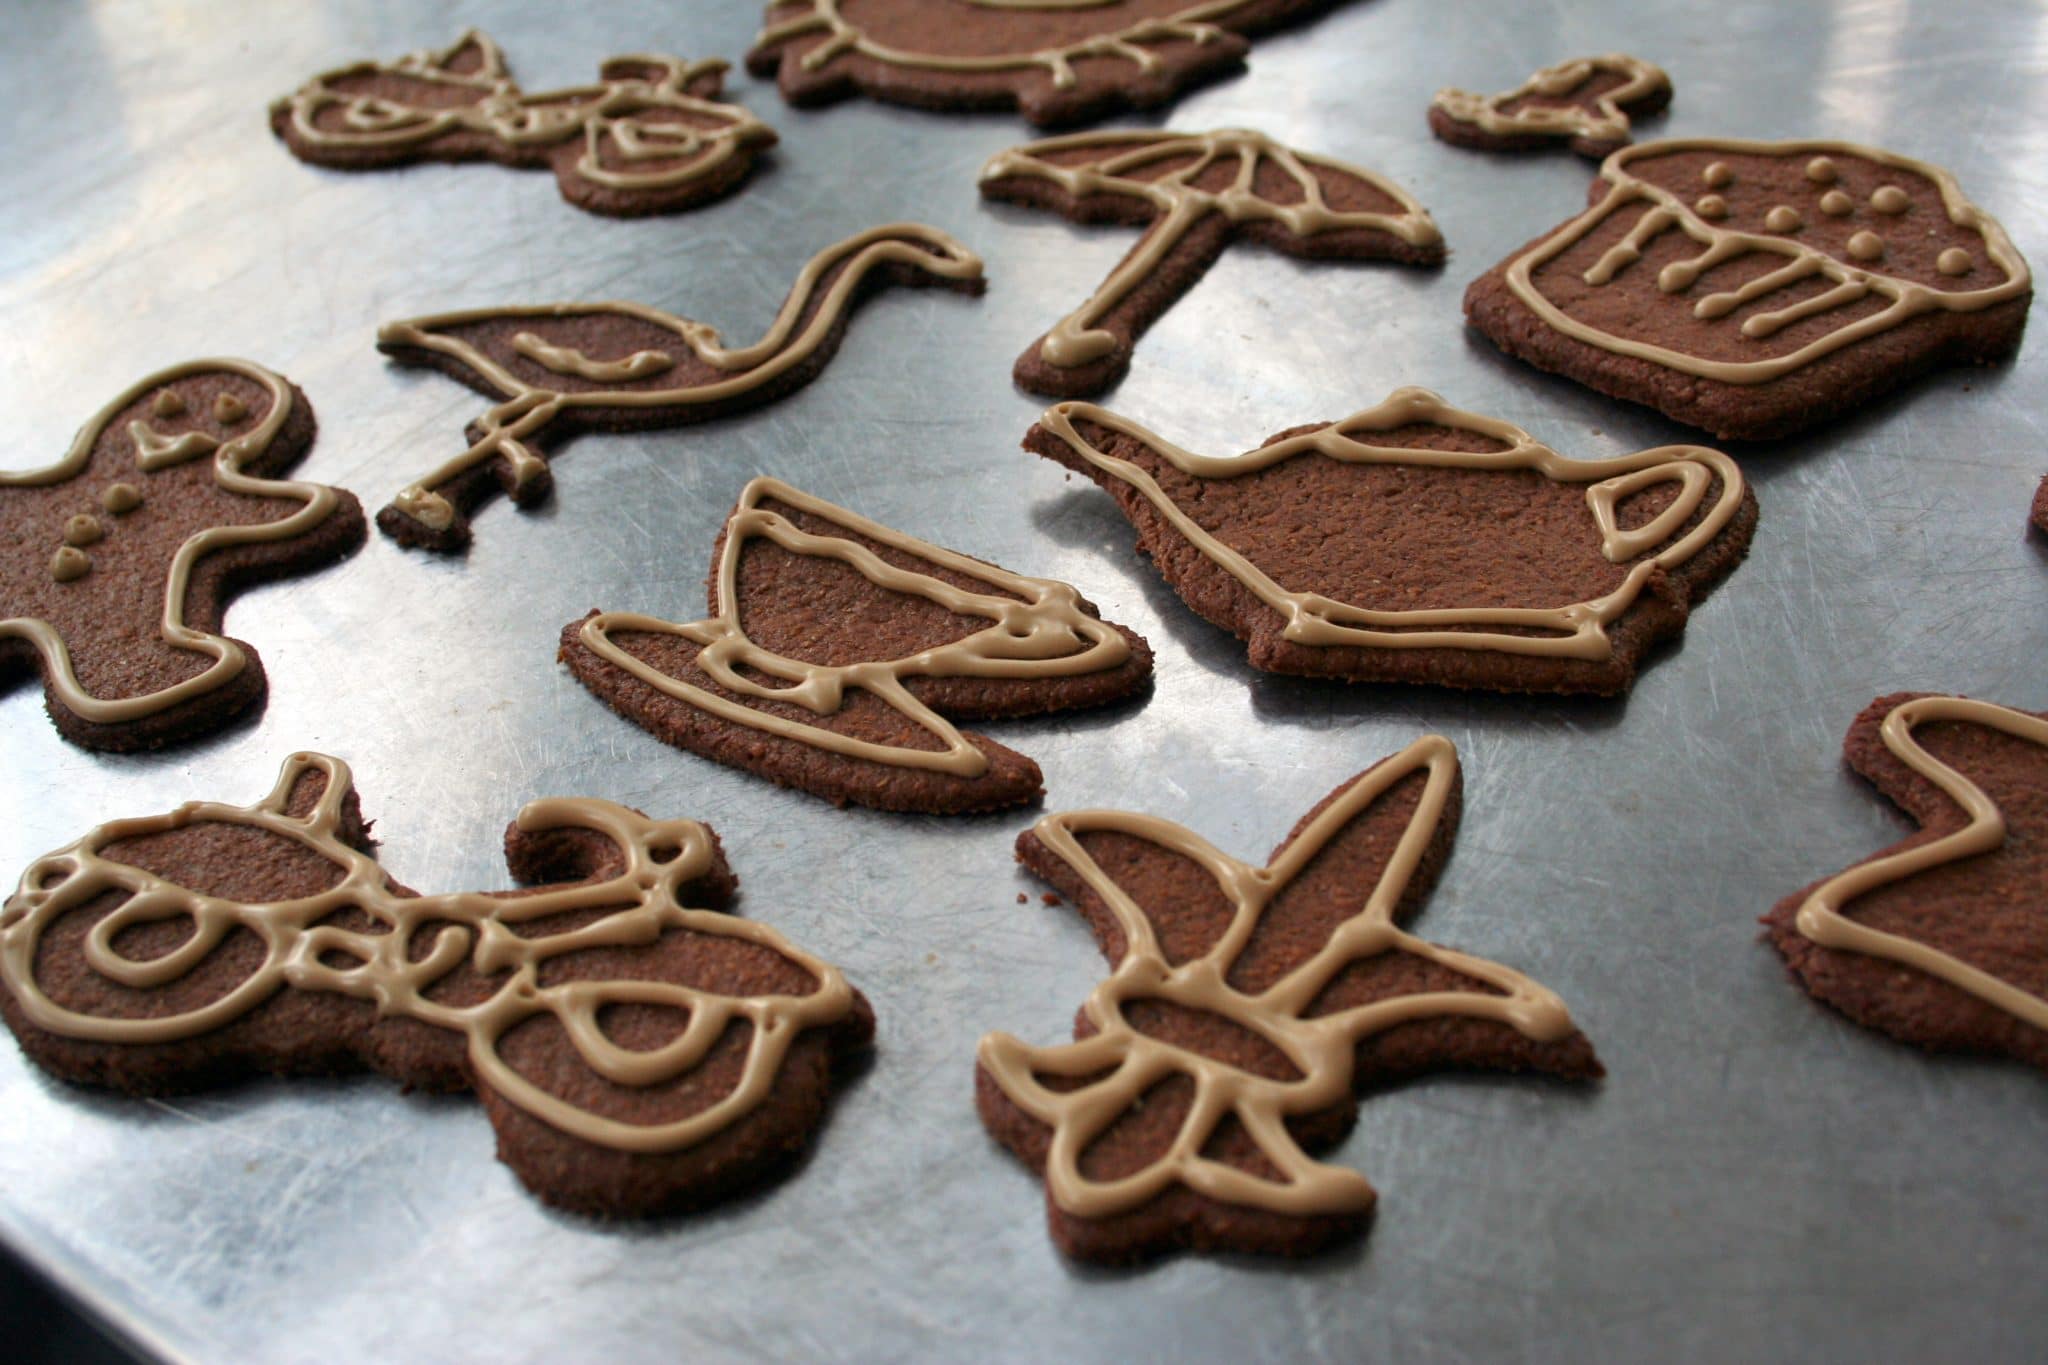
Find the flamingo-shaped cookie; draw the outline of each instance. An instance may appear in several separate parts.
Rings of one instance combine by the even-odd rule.
[[[1756,502],[1735,462],[1718,450],[1672,445],[1598,461],[1570,460],[1510,423],[1455,409],[1427,390],[1406,388],[1340,421],[1293,428],[1246,455],[1225,458],[1197,455],[1096,404],[1062,403],[1047,410],[1025,438],[1024,447],[1086,475],[1112,493],[1152,562],[1196,612],[1244,638],[1254,667],[1282,673],[1512,690],[1615,694],[1628,689],[1648,648],[1683,629],[1691,606],[1743,558],[1756,518]]]
[[[0,680],[39,669],[51,717],[64,737],[89,748],[119,750],[155,747],[217,728],[264,697],[265,673],[252,645],[219,634],[229,599],[244,586],[323,565],[356,549],[366,534],[361,507],[347,491],[280,477],[303,457],[316,435],[311,405],[290,380],[251,361],[202,358],[152,374],[122,392],[85,424],[62,460],[42,468],[0,475]]]
[[[500,1156],[544,1200],[592,1214],[639,1215],[705,1202],[782,1165],[821,1120],[833,1055],[866,1042],[872,1016],[840,972],[764,927],[715,911],[736,888],[713,831],[690,820],[658,821],[605,801],[556,798],[526,805],[505,836],[508,866],[532,890],[421,896],[392,881],[373,860],[346,764],[320,754],[289,758],[270,796],[250,808],[199,801],[160,816],[113,821],[33,863],[0,916],[0,1012],[33,1059],[65,1079],[144,1093],[183,1089],[247,1071],[289,1073],[370,1067],[410,1087],[476,1090],[498,1134]]]
[[[1334,1145],[1353,1123],[1357,1087],[1443,1068],[1531,1070],[1579,1080],[1603,1074],[1592,1048],[1555,994],[1507,967],[1425,942],[1400,927],[1422,905],[1451,851],[1461,805],[1457,750],[1442,736],[1426,736],[1334,790],[1299,823],[1264,867],[1242,863],[1176,823],[1104,809],[1047,815],[1017,840],[1017,858],[1080,908],[1114,969],[1083,1005],[1072,1044],[1038,1048],[1001,1033],[981,1041],[976,1097],[993,1136],[1045,1175],[1052,1236],[1067,1253],[1092,1260],[1129,1260],[1176,1247],[1302,1254],[1362,1228],[1376,1196],[1362,1175],[1313,1161],[1307,1151]]]
[[[921,224],[899,223],[869,229],[823,249],[804,266],[776,317],[758,342],[733,349],[708,325],[635,303],[521,305],[475,309],[385,324],[379,331],[378,348],[403,363],[432,366],[501,401],[474,424],[471,446],[406,488],[378,516],[379,527],[403,543],[446,551],[469,543],[468,513],[496,485],[523,506],[544,498],[551,484],[546,458],[536,449],[544,432],[556,424],[619,430],[698,423],[773,401],[815,378],[836,351],[856,301],[880,285],[937,285],[973,294],[984,288],[981,259],[949,235]]]
[[[1877,699],[1854,720],[1843,748],[1848,764],[1921,826],[1918,833],[1783,900],[1766,916],[1767,934],[1804,990],[1859,1023],[1931,1050],[2007,1055],[2048,1071],[2048,716],[1969,698],[1905,693]]]
[[[777,141],[774,131],[740,107],[717,101],[727,63],[652,55],[617,56],[604,63],[598,84],[528,95],[513,81],[498,46],[486,35],[470,29],[444,50],[414,52],[389,63],[364,62],[321,74],[271,107],[272,128],[296,156],[316,164],[343,169],[377,168],[422,160],[491,160],[513,166],[550,166],[565,200],[592,212],[625,217],[676,210],[716,198],[745,178],[758,155]]]

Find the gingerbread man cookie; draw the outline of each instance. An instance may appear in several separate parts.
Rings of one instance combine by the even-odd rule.
[[[513,81],[494,41],[471,29],[445,50],[414,52],[389,63],[363,62],[321,74],[270,108],[272,130],[302,160],[338,169],[374,169],[415,162],[489,160],[513,167],[551,167],[564,199],[590,212],[625,217],[676,211],[722,196],[748,176],[758,155],[777,141],[774,131],[739,106],[719,102],[726,62],[647,55],[616,56],[603,63],[598,84],[528,95]]]
[[[0,521],[10,553],[0,563],[0,676],[40,670],[50,715],[65,738],[91,749],[148,749],[216,729],[263,697],[266,677],[253,646],[218,634],[229,601],[244,586],[325,565],[361,545],[365,532],[361,506],[348,491],[278,477],[300,460],[314,440],[315,420],[305,396],[285,378],[250,361],[205,358],[153,373],[114,399],[82,428],[63,460],[39,470],[0,473]]]
[[[1443,240],[1426,210],[1396,184],[1370,171],[1284,146],[1261,132],[1227,129],[1201,134],[1120,130],[1057,137],[1004,151],[984,166],[979,185],[985,197],[1052,209],[1079,222],[1107,221],[1147,227],[1143,237],[1087,302],[1026,349],[1012,372],[1020,387],[1049,396],[1078,397],[1101,393],[1124,375],[1137,338],[1201,277],[1231,243],[1243,237],[1299,257],[1389,260],[1431,266],[1444,261]]]
[[[1252,666],[1280,673],[1520,691],[1613,694],[1627,691],[1647,650],[1683,629],[1691,608],[1745,555],[1757,516],[1756,501],[1736,463],[1720,451],[1672,445],[1601,461],[1569,460],[1512,424],[1457,410],[1426,390],[1406,388],[1340,422],[1292,428],[1234,459],[1196,455],[1092,403],[1063,403],[1047,410],[1024,438],[1024,447],[1089,477],[1109,491],[1138,532],[1138,545],[1194,611],[1246,640]]]
[[[402,363],[436,368],[500,402],[471,427],[469,447],[403,490],[378,516],[378,527],[403,543],[440,550],[460,550],[470,539],[468,513],[497,487],[523,507],[544,499],[552,484],[547,460],[537,447],[544,432],[556,424],[605,430],[627,430],[698,423],[771,402],[810,382],[835,354],[855,303],[881,285],[940,286],[975,295],[983,290],[982,260],[951,236],[922,224],[898,223],[873,228],[827,247],[806,263],[767,333],[751,346],[727,347],[714,327],[636,303],[521,305],[473,309],[385,324],[378,333],[378,348]]]
[[[1121,107],[1144,108],[1168,102],[1189,86],[1241,67],[1254,35],[1332,8],[1340,0],[773,0],[746,64],[755,76],[776,78],[787,100],[797,106],[822,105],[859,92],[887,102],[938,110],[1020,109],[1033,124],[1051,126],[1091,120]]]
[[[1910,157],[1847,143],[1685,139],[1627,147],[1604,162],[1587,211],[1514,253],[1470,286],[1464,302],[1470,322],[1510,355],[1730,439],[1784,437],[1864,405],[1929,369],[2004,360],[2018,347],[2032,293],[2029,269],[1998,222],[1966,198],[1950,173]]]
[[[1434,96],[1427,119],[1437,138],[1455,145],[1495,151],[1523,151],[1564,144],[1578,154],[1600,159],[1631,141],[1631,116],[1647,116],[1665,109],[1672,95],[1671,81],[1660,67],[1619,53],[1567,60],[1539,70],[1514,89],[1488,96],[1457,88],[1443,88]]]
[[[2000,1054],[2048,1071],[2048,716],[1955,696],[1903,693],[1874,700],[1853,722],[1843,749],[1848,763],[1919,825],[1920,831],[1854,866],[1783,899],[1766,918],[1767,934],[1803,990],[1860,1024],[1933,1051]]]
[[[62,1078],[144,1095],[186,1089],[253,1071],[288,1074],[367,1068],[422,1090],[474,1089],[498,1135],[498,1155],[544,1201],[597,1216],[643,1216],[712,1202],[785,1167],[822,1120],[834,1058],[867,1043],[873,1017],[840,972],[767,928],[720,912],[737,886],[714,832],[693,820],[655,820],[605,801],[560,798],[527,804],[506,833],[506,860],[523,891],[418,896],[374,863],[347,765],[320,754],[289,758],[270,797],[249,808],[198,801],[161,816],[113,821],[33,863],[0,913],[0,1012],[32,1060]]]
[[[1150,683],[1151,653],[1141,636],[1101,619],[1070,584],[1022,576],[909,536],[764,476],[748,483],[717,544],[708,589],[711,618],[682,624],[638,613],[595,612],[563,629],[559,658],[604,702],[669,743],[831,800],[881,809],[946,814],[1001,808],[1033,799],[1042,793],[1042,773],[1031,759],[979,735],[960,732],[948,719],[1024,716],[1102,704],[1136,694]]]
[[[1179,825],[1147,815],[1101,810],[1049,814],[1017,840],[1017,858],[1084,914],[1113,969],[1082,1007],[1071,1044],[1038,1048],[1002,1033],[981,1040],[977,1104],[991,1134],[1045,1177],[1051,1236],[1068,1255],[1123,1262],[1178,1248],[1301,1255],[1363,1230],[1376,1194],[1361,1174],[1317,1162],[1307,1153],[1334,1145],[1354,1123],[1358,1088],[1440,1069],[1536,1071],[1576,1080],[1603,1074],[1595,1053],[1555,994],[1507,967],[1421,940],[1400,926],[1421,907],[1450,853],[1461,807],[1456,747],[1429,735],[1335,789],[1297,825],[1263,868],[1240,862]]]

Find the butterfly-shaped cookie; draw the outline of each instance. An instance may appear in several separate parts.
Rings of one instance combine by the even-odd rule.
[[[1401,925],[1421,907],[1452,848],[1461,802],[1456,748],[1441,736],[1426,736],[1337,788],[1301,821],[1264,867],[1242,863],[1171,821],[1111,810],[1049,814],[1017,840],[1018,858],[1082,910],[1113,969],[1083,1006],[1072,1043],[1042,1048],[996,1033],[981,1042],[976,1097],[989,1132],[1046,1177],[1051,1233],[1065,1252],[1091,1260],[1128,1260],[1179,1247],[1301,1254],[1362,1229],[1376,1195],[1357,1172],[1316,1162],[1308,1152],[1335,1144],[1354,1122],[1358,1087],[1444,1068],[1538,1071],[1578,1080],[1603,1074],[1592,1048],[1555,994],[1507,967],[1419,939]]]

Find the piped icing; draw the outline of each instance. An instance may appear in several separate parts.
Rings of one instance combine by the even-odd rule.
[[[1124,811],[1090,810],[1049,814],[1032,831],[1105,904],[1124,940],[1122,955],[1082,1008],[1089,1036],[1070,1044],[1036,1048],[1004,1032],[985,1035],[978,1049],[979,1064],[1013,1105],[1052,1129],[1044,1164],[1048,1193],[1058,1209],[1085,1219],[1131,1211],[1177,1185],[1220,1201],[1294,1216],[1354,1212],[1371,1207],[1375,1193],[1362,1174],[1313,1161],[1290,1132],[1287,1120],[1332,1108],[1350,1098],[1360,1042],[1404,1024],[1450,1017],[1492,1021],[1539,1043],[1558,1042],[1575,1032],[1570,1013],[1554,993],[1510,968],[1424,941],[1397,925],[1396,912],[1441,823],[1457,777],[1457,749],[1447,738],[1429,734],[1355,779],[1264,868],[1243,863],[1172,821]],[[1421,798],[1373,887],[1318,951],[1259,992],[1232,985],[1233,969],[1258,931],[1263,914],[1338,833],[1406,778],[1424,773]],[[1151,842],[1190,860],[1213,880],[1231,906],[1229,925],[1203,955],[1174,964],[1139,904],[1087,851],[1081,836],[1112,831]],[[1082,1168],[1089,1145],[1158,1083],[1177,1074],[1193,1080],[1192,1108],[1170,1148],[1142,1168],[1111,1179],[1091,1179]],[[1143,1032],[1131,1022],[1135,1006],[1157,1003],[1217,1016],[1278,1050],[1297,1074],[1287,1080],[1258,1075]],[[1312,1009],[1327,988],[1351,965],[1392,954],[1412,955],[1472,979],[1475,988],[1400,995],[1325,1014]],[[1203,1154],[1213,1134],[1229,1119],[1240,1125],[1276,1174],[1270,1179]]]
[[[1543,136],[1610,144],[1629,140],[1632,122],[1623,107],[1670,88],[1669,75],[1659,67],[1623,53],[1568,59],[1538,71],[1513,89],[1488,96],[1450,86],[1435,93],[1432,106],[1451,118],[1496,136]],[[1624,82],[1598,96],[1593,107],[1528,103],[1515,110],[1509,106],[1538,97],[1557,99],[1569,97],[1603,74],[1620,75]],[[1708,175],[1705,183],[1716,188],[1729,184],[1728,167],[1717,162],[1721,176]]]
[[[1878,730],[1886,748],[1912,771],[1941,789],[1967,816],[1964,826],[1931,840],[1915,842],[1841,872],[1815,888],[1796,911],[1793,922],[1799,933],[1823,947],[1878,957],[1934,976],[2034,1027],[2048,1030],[2048,1000],[1927,944],[1851,919],[1855,898],[1938,867],[1996,851],[2006,843],[2007,827],[2002,812],[1980,786],[1924,749],[1913,732],[1931,723],[1952,722],[1984,726],[2041,747],[2048,764],[2048,719],[1992,703],[1953,696],[1923,696],[1903,702],[1887,713]]]
[[[988,759],[951,724],[911,694],[904,682],[917,677],[1051,678],[1096,672],[1120,666],[1130,655],[1129,643],[1115,628],[1081,610],[1077,590],[1059,581],[1024,577],[904,534],[764,476],[748,483],[728,524],[716,572],[717,615],[683,624],[637,613],[602,612],[581,626],[580,639],[594,654],[665,694],[728,721],[849,757],[970,778],[987,771]],[[838,559],[881,588],[924,598],[960,615],[984,617],[989,625],[965,637],[900,658],[828,666],[775,653],[748,639],[740,613],[739,572],[747,543],[764,538],[794,553]],[[701,646],[694,663],[721,687],[739,695],[798,706],[822,718],[836,714],[850,691],[866,691],[912,721],[939,746],[924,748],[878,743],[758,709],[667,674],[620,645],[613,637],[623,633],[670,634]],[[764,505],[772,502],[810,513],[884,545],[984,583],[998,591],[978,593],[888,562],[852,538],[810,533]]]
[[[406,1019],[461,1034],[475,1079],[524,1112],[575,1138],[628,1153],[668,1153],[692,1147],[731,1126],[767,1099],[790,1045],[806,1031],[839,1022],[854,1009],[854,996],[842,973],[761,924],[682,905],[678,891],[711,869],[715,846],[706,827],[689,820],[656,821],[601,799],[551,799],[526,804],[515,821],[521,831],[582,830],[602,834],[623,854],[624,868],[608,878],[523,892],[401,895],[378,864],[340,835],[351,775],[345,762],[303,752],[287,760],[271,796],[251,807],[196,801],[160,816],[113,821],[33,863],[0,914],[0,979],[33,1026],[69,1038],[116,1045],[151,1045],[198,1037],[232,1024],[284,989],[333,993],[376,1003],[380,1019]],[[735,1021],[751,1025],[743,1074],[730,1093],[693,1115],[673,1122],[640,1124],[607,1117],[552,1094],[507,1062],[497,1045],[522,1022],[551,1015],[590,1071],[614,1085],[649,1088],[694,1070]],[[340,874],[316,895],[275,902],[242,901],[184,886],[104,855],[109,844],[216,822],[261,832],[314,851]],[[167,987],[199,967],[230,933],[251,933],[264,947],[262,964],[228,992],[187,1013],[127,1018],[80,1013],[54,1001],[37,978],[38,947],[59,918],[112,890],[127,897],[85,937],[83,960],[94,972],[133,991]],[[590,949],[649,945],[671,931],[741,940],[770,950],[811,976],[817,989],[805,995],[733,995],[654,979],[549,979],[548,964]],[[607,1038],[599,1019],[605,1008],[631,1003],[687,1012],[688,1024],[677,1038],[652,1052],[626,1049]],[[124,929],[176,919],[190,921],[192,934],[172,952],[146,961],[125,956],[116,945]],[[436,998],[435,985],[466,963],[503,980],[485,999],[464,1007]],[[302,818],[288,813],[293,788],[310,772],[327,778],[315,808]],[[567,932],[536,932],[551,915],[602,910],[601,918]],[[349,910],[368,916],[377,929],[361,933],[327,922]],[[431,952],[412,956],[423,934],[432,935]]]
[[[1623,148],[1604,161],[1600,174],[1613,186],[1598,203],[1510,261],[1504,274],[1509,290],[1548,326],[1583,343],[1717,382],[1742,385],[1763,383],[1788,375],[1834,352],[1931,312],[1972,313],[2029,295],[2030,271],[1999,223],[1968,200],[1952,175],[1936,166],[1882,150],[1843,142],[1759,142],[1730,139],[1683,139]],[[1940,192],[1938,209],[1949,222],[1979,235],[1985,257],[2002,278],[1975,289],[1938,288],[1878,269],[1887,247],[1880,234],[1861,228],[1846,240],[1847,261],[1818,248],[1803,234],[1746,232],[1714,223],[1677,193],[1631,172],[1631,162],[1689,152],[1806,159],[1805,178],[1814,185],[1838,185],[1841,160],[1853,159],[1922,176]],[[1640,207],[1641,213],[1630,230],[1583,273],[1587,285],[1605,286],[1640,259],[1648,242],[1675,228],[1704,248],[1696,255],[1664,266],[1656,282],[1663,293],[1683,294],[1707,271],[1757,252],[1784,257],[1785,263],[1694,305],[1695,317],[1714,318],[1817,275],[1828,288],[1773,311],[1749,315],[1738,329],[1744,338],[1761,342],[1792,323],[1876,296],[1885,302],[1785,354],[1718,360],[1612,332],[1583,321],[1556,306],[1534,283],[1534,273],[1594,232],[1612,216]],[[1855,212],[1855,201],[1840,188],[1829,188],[1817,198],[1822,214],[1841,218]],[[1894,217],[1903,206],[1878,211]]]
[[[447,357],[506,399],[477,420],[483,438],[399,492],[392,506],[436,532],[450,527],[457,513],[441,489],[479,464],[501,457],[508,465],[508,490],[516,495],[546,471],[546,459],[529,444],[555,419],[579,409],[680,409],[726,402],[774,383],[810,360],[835,336],[870,273],[888,266],[908,266],[944,280],[980,280],[982,260],[950,235],[922,224],[893,222],[853,235],[820,251],[805,264],[764,337],[750,345],[728,349],[716,328],[644,305],[626,302],[510,306],[470,309],[388,323],[378,330],[379,347],[423,350]],[[680,348],[725,376],[703,383],[662,387],[557,388],[522,377],[510,367],[511,356],[496,357],[458,333],[467,326],[501,320],[529,321],[533,327],[512,337],[512,351],[550,373],[605,385],[642,384],[676,368],[673,354],[644,348],[624,357],[594,357],[543,336],[550,326],[606,315],[628,318],[672,334]],[[820,297],[820,281],[837,269]]]
[[[67,644],[53,625],[35,616],[0,619],[0,638],[25,639],[39,654],[48,691],[60,704],[89,723],[108,724],[139,720],[226,685],[247,668],[247,653],[233,639],[186,624],[186,603],[195,566],[209,554],[235,546],[286,540],[307,533],[330,517],[341,504],[336,490],[320,484],[251,476],[243,468],[263,457],[294,411],[293,387],[280,375],[244,359],[210,358],[185,362],[146,377],[117,396],[83,426],[63,459],[40,470],[0,473],[0,489],[56,485],[84,473],[110,423],[153,390],[160,391],[147,407],[161,421],[184,416],[187,404],[168,387],[184,378],[212,373],[230,373],[259,384],[267,395],[267,408],[256,425],[223,441],[197,429],[168,437],[142,419],[132,420],[126,432],[135,447],[137,472],[146,475],[202,457],[211,457],[214,481],[225,492],[298,503],[293,513],[272,521],[210,527],[188,536],[173,556],[165,578],[160,638],[173,648],[210,658],[207,667],[168,687],[130,697],[104,698],[89,695],[75,673]],[[51,576],[60,584],[80,581],[92,570],[92,559],[77,545],[97,542],[108,528],[93,518],[101,535],[57,549],[50,563]],[[111,483],[100,495],[101,505],[114,517],[132,512],[144,500],[135,483]],[[66,523],[66,539],[80,516]]]
[[[1091,403],[1068,402],[1045,410],[1039,423],[1089,464],[1133,487],[1204,555],[1285,619],[1284,638],[1302,645],[1472,649],[1601,661],[1611,657],[1613,645],[1606,628],[1636,603],[1653,572],[1678,566],[1703,550],[1731,522],[1744,496],[1744,478],[1737,464],[1722,452],[1699,446],[1664,446],[1602,461],[1569,460],[1510,423],[1455,409],[1425,389],[1399,388],[1381,403],[1341,420],[1234,457],[1206,457],[1179,447],[1130,420]],[[1554,482],[1586,484],[1587,511],[1605,560],[1627,567],[1618,585],[1597,598],[1554,607],[1520,608],[1485,606],[1398,610],[1340,601],[1316,592],[1291,590],[1196,521],[1143,467],[1098,448],[1076,426],[1083,422],[1131,437],[1186,475],[1202,480],[1239,478],[1310,453],[1349,463],[1381,463],[1479,470],[1534,470]],[[1417,424],[1441,425],[1500,441],[1503,449],[1471,452],[1372,444],[1370,436]],[[1673,501],[1646,524],[1625,531],[1616,520],[1620,501],[1661,481],[1679,484]]]

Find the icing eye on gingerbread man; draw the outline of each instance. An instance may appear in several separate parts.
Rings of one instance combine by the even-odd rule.
[[[1425,389],[1405,388],[1342,421],[1292,428],[1244,456],[1200,456],[1096,404],[1064,403],[1048,409],[1025,437],[1024,447],[1091,478],[1112,493],[1153,564],[1194,610],[1247,641],[1251,664],[1268,671],[1345,679],[1610,695],[1628,690],[1648,649],[1684,628],[1690,610],[1745,554],[1758,513],[1739,466],[1722,451],[1670,445],[1596,462],[1569,459],[1510,423],[1455,409]]]
[[[413,895],[375,864],[346,764],[305,752],[288,759],[270,796],[251,807],[196,802],[166,815],[113,821],[35,862],[0,914],[0,983],[9,1024],[31,1058],[65,1079],[143,1093],[243,1072],[328,1070],[348,1060],[426,1090],[475,1089],[498,1135],[498,1154],[543,1200],[595,1216],[650,1215],[705,1202],[773,1173],[821,1122],[832,1058],[863,1046],[873,1030],[869,1007],[838,970],[765,927],[721,912],[737,884],[710,828],[689,820],[656,820],[606,801],[569,798],[530,802],[505,834],[506,859],[523,892]]]
[[[271,107],[272,130],[303,160],[338,169],[376,168],[423,160],[463,161],[486,158],[510,166],[551,166],[564,199],[591,212],[625,217],[676,211],[721,197],[746,177],[758,155],[777,141],[775,132],[744,109],[718,100],[727,63],[652,55],[618,56],[605,62],[598,84],[529,95],[514,82],[494,41],[472,29],[445,50],[415,52],[388,63],[363,62],[321,74]]]
[[[1603,1069],[1560,999],[1541,985],[1500,964],[1425,942],[1401,926],[1424,902],[1456,836],[1461,782],[1455,746],[1428,735],[1337,788],[1304,818],[1263,867],[1242,863],[1172,821],[1099,809],[1047,815],[1017,840],[1017,859],[1082,911],[1113,970],[1088,998],[1070,1044],[1039,1047],[999,1032],[981,1040],[976,1095],[984,1123],[996,1138],[1044,1175],[1051,1235],[1066,1253],[1118,1262],[1177,1248],[1300,1254],[1363,1229],[1376,1194],[1363,1175],[1310,1157],[1349,1130],[1360,1087],[1442,1068],[1538,1071],[1568,1079],[1596,1079]]]
[[[329,562],[359,545],[365,530],[360,507],[346,491],[278,478],[306,452],[314,432],[310,406],[288,380],[248,361],[200,360],[172,368],[131,387],[86,424],[63,459],[43,469],[0,474],[0,518],[13,551],[0,558],[0,665],[40,671],[51,716],[65,737],[91,748],[150,748],[214,728],[262,698],[264,670],[251,647],[217,633],[228,602],[240,586]]]

